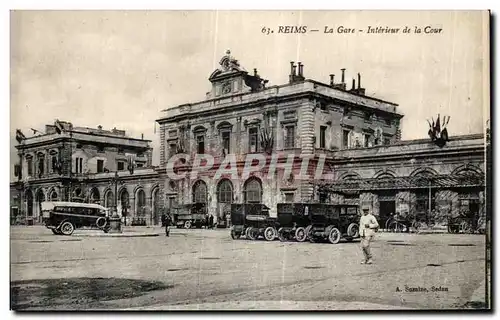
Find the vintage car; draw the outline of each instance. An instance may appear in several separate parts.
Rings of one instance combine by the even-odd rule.
[[[302,242],[307,239],[307,234],[305,230],[311,223],[309,209],[311,204],[303,203],[279,203],[277,206],[277,217],[280,228],[278,230],[278,237],[281,241],[285,241],[294,239],[297,241]]]
[[[305,230],[307,237],[311,242],[315,242],[319,240],[327,240],[333,244],[337,244],[343,238],[348,241],[352,241],[354,239],[359,237],[359,225],[358,225],[360,216],[358,207],[354,205],[343,205],[321,204],[311,204],[309,211],[311,223]]]
[[[277,219],[269,216],[269,209],[266,205],[258,203],[248,203],[244,204],[231,204],[231,221],[232,225],[231,230],[231,237],[234,239],[239,239],[244,234],[246,239],[257,240],[260,236],[269,241],[271,241],[275,239],[277,235]]]
[[[93,204],[73,202],[42,202],[41,206],[42,212],[42,218],[44,223],[47,228],[51,229],[54,234],[59,235],[71,235],[76,228],[80,228],[87,227],[100,229],[107,233],[110,229],[109,222],[109,209],[97,204]]]
[[[171,209],[171,213],[173,213],[174,224],[175,224],[177,228],[184,228],[189,229],[193,227],[200,228],[206,225],[207,208],[205,203],[197,203],[193,204],[189,204],[179,205]]]

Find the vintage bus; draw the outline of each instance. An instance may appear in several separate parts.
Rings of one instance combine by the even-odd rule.
[[[93,204],[73,202],[42,202],[42,213],[43,221],[46,227],[52,230],[53,233],[57,235],[71,235],[76,228],[84,228],[82,227],[96,228],[100,229],[107,233],[109,230],[109,209],[97,204]]]

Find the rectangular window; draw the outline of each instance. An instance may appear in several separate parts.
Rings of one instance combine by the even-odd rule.
[[[174,156],[177,152],[177,145],[173,143],[171,144],[169,144],[169,157],[170,157]]]
[[[249,129],[249,151],[250,153],[257,152],[258,150],[258,129],[254,127]]]
[[[137,168],[142,168],[143,167],[143,163],[138,163],[136,164]]]
[[[285,193],[285,202],[288,203],[293,203],[294,201],[294,193]]]
[[[343,130],[343,148],[345,149],[349,148],[349,137],[350,131],[348,130]]]
[[[124,170],[125,168],[125,163],[122,161],[118,161],[117,166],[117,170],[120,171]]]
[[[222,133],[222,146],[225,152],[225,154],[229,154],[230,152],[230,133],[229,131],[225,131],[223,132]]]
[[[83,171],[83,158],[79,158],[79,173],[82,173]]]
[[[197,139],[197,150],[198,154],[204,154],[205,152],[204,140],[204,136],[202,135],[198,135],[196,139]]]
[[[384,138],[384,145],[390,145],[390,138]]]
[[[97,160],[97,173],[101,173],[104,172],[104,160]]]
[[[74,172],[77,173],[79,172],[79,158],[75,158],[75,167]]]
[[[286,126],[285,129],[285,140],[284,147],[287,148],[294,148],[295,144],[295,127],[293,126]]]
[[[326,148],[326,133],[327,127],[325,126],[320,126],[320,148]]]
[[[100,153],[104,153],[105,151],[105,150],[104,146],[98,146],[98,150],[96,150]]]
[[[369,144],[370,140],[370,136],[369,134],[365,134],[364,137],[364,147],[368,147],[370,146]]]
[[[28,176],[31,176],[33,173],[33,164],[32,159],[27,159],[27,164]]]
[[[41,156],[43,157],[39,157],[38,162],[38,171],[40,175],[43,175],[44,174],[45,162],[45,157]]]

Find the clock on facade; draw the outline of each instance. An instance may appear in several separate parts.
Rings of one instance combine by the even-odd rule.
[[[230,82],[226,82],[222,84],[222,93],[225,94],[230,93],[231,91],[231,84]]]

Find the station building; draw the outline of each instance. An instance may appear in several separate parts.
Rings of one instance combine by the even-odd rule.
[[[329,84],[305,78],[304,64],[291,62],[288,84],[272,86],[254,70],[248,73],[228,51],[220,61],[220,66],[208,77],[212,87],[204,100],[175,106],[162,111],[162,115],[157,121],[160,126],[160,164],[158,168],[161,201],[167,210],[179,204],[205,203],[208,213],[225,220],[231,203],[260,202],[271,208],[271,215],[276,215],[276,204],[280,202],[310,202],[353,203],[368,207],[383,220],[393,213],[408,214],[429,214],[435,210],[453,215],[465,210],[484,214],[485,202],[485,138],[483,134],[451,136],[445,144],[437,144],[429,139],[402,141],[401,137],[403,116],[396,103],[365,96],[366,89],[361,86],[361,75],[357,73],[350,86],[346,82],[345,69],[341,69],[340,81],[335,82],[335,76],[331,74]],[[309,157],[308,173],[324,159],[324,172],[329,178],[297,179],[304,157]],[[247,158],[262,153],[266,159],[266,167],[247,176],[240,174]],[[215,160],[210,169],[191,176],[196,155],[208,154]],[[269,164],[277,153],[282,159],[292,155],[291,174],[285,166],[278,168],[272,177],[268,176]],[[217,173],[229,155],[235,155],[239,176]],[[180,152],[188,158],[175,166],[176,173],[183,172],[188,173],[182,178],[173,178],[169,171],[169,160]]]

